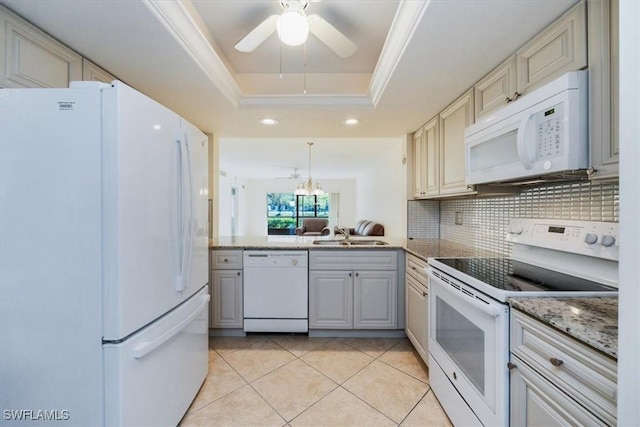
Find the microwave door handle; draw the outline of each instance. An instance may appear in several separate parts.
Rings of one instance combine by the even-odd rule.
[[[534,114],[527,111],[525,117],[521,121],[518,127],[517,136],[517,150],[519,158],[524,167],[528,170],[532,169],[532,165],[527,150],[527,132],[534,117]]]

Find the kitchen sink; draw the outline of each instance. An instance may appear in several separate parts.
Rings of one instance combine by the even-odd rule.
[[[314,240],[313,243],[314,245],[333,246],[374,246],[387,245],[388,243],[384,241],[378,240],[349,240],[341,239],[339,240]]]

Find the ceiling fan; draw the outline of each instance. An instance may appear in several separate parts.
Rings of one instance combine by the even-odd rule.
[[[299,169],[297,168],[293,168],[293,173],[288,176],[278,177],[274,178],[277,179],[293,179],[297,180],[301,178],[301,176],[298,172]]]
[[[355,53],[357,46],[343,34],[317,14],[306,15],[305,11],[309,5],[309,0],[280,0],[279,4],[284,9],[281,15],[276,14],[269,16],[235,45],[235,49],[242,52],[252,52],[271,35],[277,31],[280,39],[283,43],[296,46],[306,42],[309,31],[341,58],[347,58]]]

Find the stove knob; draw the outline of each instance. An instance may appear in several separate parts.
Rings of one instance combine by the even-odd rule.
[[[584,242],[590,245],[595,244],[598,240],[598,236],[592,233],[587,233],[584,238]]]
[[[601,245],[607,247],[613,246],[616,240],[614,236],[610,235],[603,235],[601,241]]]

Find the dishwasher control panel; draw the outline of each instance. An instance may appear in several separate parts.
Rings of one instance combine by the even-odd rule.
[[[286,251],[288,250],[278,251],[271,250],[267,251],[251,250],[245,250],[243,256],[243,263],[244,267],[263,267],[267,268],[272,267],[301,267],[306,268],[308,264],[308,251]]]

